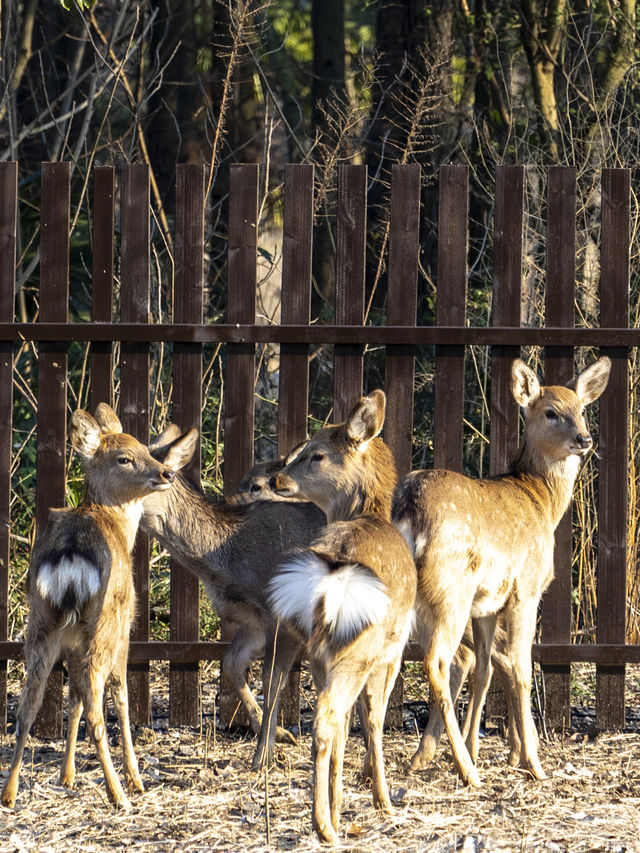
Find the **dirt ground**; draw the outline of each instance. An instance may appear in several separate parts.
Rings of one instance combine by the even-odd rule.
[[[154,724],[136,731],[136,747],[146,791],[133,797],[131,813],[115,813],[106,801],[99,763],[88,739],[78,743],[78,787],[73,793],[59,787],[57,779],[63,743],[32,740],[26,753],[16,810],[0,810],[0,851],[96,851],[120,849],[164,851],[247,851],[323,849],[310,830],[311,756],[308,722],[297,746],[280,748],[278,765],[265,777],[248,770],[255,743],[252,737],[215,733],[207,714],[200,729],[169,729],[162,700],[154,701]],[[506,764],[506,742],[496,734],[482,738],[479,766],[483,785],[478,791],[461,788],[452,767],[448,746],[442,746],[432,768],[419,774],[409,772],[409,760],[418,742],[418,733],[411,720],[402,731],[385,734],[386,771],[396,811],[390,819],[374,810],[369,790],[358,779],[364,752],[359,735],[349,737],[345,767],[345,796],[340,833],[342,849],[357,851],[465,851],[640,851],[640,734],[637,730],[591,736],[580,730],[541,744],[541,760],[550,778],[538,783]],[[4,776],[14,739],[9,737],[2,744],[0,768]],[[112,745],[118,744],[118,732],[113,725]],[[578,718],[588,719],[588,708]]]

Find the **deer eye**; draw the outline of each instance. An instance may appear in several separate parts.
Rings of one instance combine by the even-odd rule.
[[[545,411],[545,415],[547,419],[553,421],[557,421],[558,417],[556,411],[550,408]]]
[[[324,460],[325,458],[325,454],[321,452],[314,452],[316,453],[312,454],[311,461],[314,462],[320,462]]]
[[[133,461],[131,457],[124,455],[123,455],[118,458],[118,463],[121,465],[128,465],[132,464]]]

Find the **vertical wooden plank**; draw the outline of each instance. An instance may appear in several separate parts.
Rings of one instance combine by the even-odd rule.
[[[111,322],[113,317],[114,224],[115,169],[111,166],[99,166],[94,169],[93,212],[92,322]],[[93,412],[101,401],[113,406],[113,346],[111,342],[91,342],[91,409]]]
[[[38,369],[37,455],[36,523],[39,530],[47,519],[50,507],[64,506],[66,465],[66,409],[67,347],[65,342],[40,343]],[[42,163],[40,271],[40,306],[39,317],[42,322],[67,322],[69,297],[69,243],[70,163]],[[34,729],[40,737],[59,737],[62,729],[62,671],[56,669],[50,677],[42,707]]]
[[[256,314],[258,203],[258,166],[254,164],[233,164],[230,169],[227,323],[255,323]],[[255,347],[255,343],[227,344],[224,401],[225,414],[224,421],[225,452],[224,463],[224,482],[225,494],[232,492],[253,462]],[[244,724],[247,718],[239,713],[237,695],[228,680],[223,676],[220,688],[219,718],[222,725],[229,725],[232,720]],[[223,626],[222,639],[229,639],[230,626]]]
[[[440,168],[438,232],[438,272],[436,310],[436,322],[438,326],[465,325],[467,267],[468,167],[445,165]],[[459,345],[436,346],[435,373],[434,451],[434,467],[462,472],[464,379],[464,347]]]
[[[492,300],[492,325],[498,327],[518,327],[521,322],[522,238],[523,231],[524,166],[499,166],[496,171],[496,187],[494,221],[494,276]],[[511,391],[511,366],[513,359],[520,355],[519,347],[493,346],[491,350],[490,437],[490,475],[496,475],[506,471],[517,450],[519,441],[519,411]],[[486,718],[505,719],[507,714],[504,694],[500,686],[493,683],[487,695]]]
[[[394,326],[412,326],[416,325],[417,303],[420,209],[420,166],[416,164],[402,166],[395,164],[392,169],[387,304],[387,324]],[[413,402],[415,346],[387,346],[385,369],[385,387],[388,415],[385,420],[384,438],[394,455],[399,478],[405,475],[411,468],[413,423]],[[400,672],[389,698],[385,724],[400,729],[403,724],[404,682]]]
[[[627,472],[629,427],[628,352],[626,348],[602,347],[601,354],[611,357],[612,366],[608,387],[599,404],[599,471],[597,607],[597,643],[624,643],[626,638],[626,569],[628,494]],[[602,177],[602,220],[600,321],[603,327],[627,328],[629,324],[629,285],[630,169],[604,169]],[[619,729],[625,726],[625,666],[596,666],[596,721],[599,729]]]
[[[0,641],[8,640],[8,607],[10,548],[10,538],[11,453],[13,388],[12,376],[13,341],[0,341]],[[12,322],[14,318],[14,302],[17,228],[17,162],[0,163],[0,322]],[[3,659],[0,663],[0,732],[6,732],[7,714],[7,661]]]
[[[200,324],[203,316],[204,239],[204,165],[177,165],[176,180],[175,272],[174,295],[174,322]],[[202,345],[190,343],[175,343],[173,351],[173,420],[185,429],[195,426],[201,428],[202,394]],[[171,560],[170,639],[178,641],[197,641],[199,637],[199,584],[196,576],[176,560]],[[170,725],[197,725],[199,716],[198,663],[172,663],[170,665],[170,700],[169,715]],[[197,450],[185,473],[195,482],[199,482],[201,465],[201,453]]]
[[[338,174],[338,190],[335,325],[362,325],[364,316],[364,293],[366,237],[366,195],[367,167],[358,165],[341,165]],[[334,346],[334,400],[333,423],[343,422],[362,393],[363,377],[363,349],[361,345],[342,344]]]
[[[576,176],[575,167],[549,167],[548,176],[547,250],[547,279],[545,299],[547,326],[572,328],[574,324],[575,266],[576,246],[575,228],[576,214]],[[542,642],[570,643],[572,577],[571,572],[572,540],[571,520],[571,505],[555,532],[555,578],[542,600]],[[546,706],[545,710],[547,726],[558,728],[570,726],[570,665],[544,666]],[[572,347],[547,347],[545,351],[545,384],[564,384],[574,375]]]
[[[313,216],[313,191],[314,169],[310,164],[286,165],[285,178],[281,323],[308,325],[310,321]],[[278,422],[278,454],[282,456],[307,436],[309,374],[308,346],[303,344],[282,344],[280,348],[280,368]],[[300,670],[296,665],[291,671],[281,695],[280,705],[281,725],[300,726]]]
[[[122,170],[121,203],[121,319],[123,323],[148,323],[150,310],[149,215],[149,170],[146,164],[125,164]],[[149,343],[123,342],[121,346],[121,376],[120,412],[124,431],[133,435],[145,445],[149,439],[149,405],[150,401],[149,378]],[[131,640],[144,641],[149,640],[149,543],[147,534],[139,532],[136,541],[133,570],[137,599],[137,615],[131,635]],[[132,724],[147,726],[150,720],[149,667],[147,662],[129,663],[128,672],[129,705]]]
[[[387,324],[394,326],[412,326],[416,324],[417,304],[420,210],[420,166],[415,164],[405,166],[393,165],[392,173],[387,308]],[[387,409],[393,416],[386,419],[384,430],[385,440],[394,454],[399,478],[411,469],[413,424],[413,396],[415,347],[389,346],[386,352],[385,377],[385,389],[387,397]]]
[[[233,164],[230,169],[228,264],[228,290],[227,323],[255,323],[257,275],[256,268],[258,217],[258,166],[254,164]],[[226,494],[232,492],[253,462],[255,343],[227,345],[225,392],[225,436],[224,485]]]

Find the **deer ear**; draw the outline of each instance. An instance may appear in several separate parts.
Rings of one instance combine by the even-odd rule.
[[[381,431],[384,423],[386,400],[384,392],[378,389],[367,396],[362,398],[354,407],[346,423],[347,437],[356,444],[360,444],[373,438]]]
[[[172,442],[159,448],[153,453],[154,457],[160,461],[167,467],[173,471],[177,471],[183,468],[192,458],[196,448],[198,436],[198,431],[194,426],[186,433],[180,436]]]
[[[611,367],[611,361],[608,357],[603,356],[583,371],[568,384],[568,387],[575,391],[585,406],[596,400],[602,393],[606,387],[609,378]]]
[[[94,455],[100,444],[101,433],[101,429],[97,421],[87,412],[83,410],[78,410],[72,414],[70,438],[72,446],[84,458],[89,459]]]
[[[114,410],[107,403],[99,403],[95,412],[95,418],[103,433],[123,433],[122,425]]]
[[[528,408],[539,396],[541,390],[539,380],[533,371],[520,359],[515,359],[511,368],[511,386],[513,395],[517,403],[524,408]]]
[[[171,423],[149,444],[149,450],[152,454],[161,448],[166,446],[171,443],[180,436],[182,431],[178,425]]]

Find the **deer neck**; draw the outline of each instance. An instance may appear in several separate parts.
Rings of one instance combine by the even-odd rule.
[[[511,471],[515,474],[534,482],[538,486],[538,490],[546,499],[550,516],[555,528],[568,508],[572,496],[573,488],[580,468],[580,457],[576,455],[570,455],[558,460],[550,462],[525,440],[513,465]]]
[[[86,489],[83,505],[90,507],[100,513],[108,513],[111,517],[115,517],[116,523],[118,527],[124,535],[129,551],[133,549],[143,509],[143,501],[141,497],[128,502],[111,504],[100,499],[90,489]]]
[[[391,522],[392,495],[398,480],[392,455],[379,438],[372,440],[362,459],[362,465],[355,467],[355,477],[348,488],[336,490],[335,496],[325,511],[329,522],[336,521],[349,520],[365,515]]]

